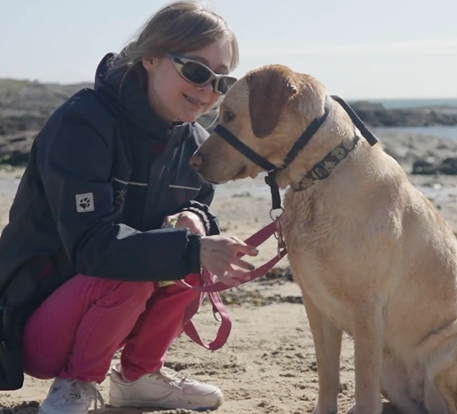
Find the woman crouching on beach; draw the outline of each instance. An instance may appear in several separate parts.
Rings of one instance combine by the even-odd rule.
[[[254,256],[257,251],[234,237],[220,236],[217,220],[208,207],[214,197],[214,188],[199,177],[188,164],[189,158],[209,134],[195,121],[214,106],[236,80],[228,75],[238,62],[238,48],[235,36],[223,18],[193,2],[180,1],[161,8],[147,23],[137,38],[120,53],[105,55],[97,69],[94,89],[81,90],[55,111],[35,140],[27,167],[11,209],[10,220],[0,239],[0,260],[1,278],[9,281],[5,292],[0,292],[6,305],[23,315],[23,365],[25,373],[39,379],[55,379],[41,407],[40,414],[86,414],[93,403],[101,399],[96,385],[105,379],[116,351],[122,349],[120,364],[110,368],[110,405],[117,407],[151,407],[199,410],[214,409],[222,403],[223,394],[217,386],[199,382],[163,366],[167,351],[175,338],[182,333],[185,308],[198,296],[198,292],[178,286],[172,282],[185,279],[192,284],[203,266],[227,284],[252,269],[251,265],[237,257],[238,252]],[[164,228],[163,222],[175,222],[175,226]],[[16,304],[6,303],[14,296]]]

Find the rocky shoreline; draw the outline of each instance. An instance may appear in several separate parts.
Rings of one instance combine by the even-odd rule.
[[[425,107],[398,109],[387,109],[381,104],[373,103],[362,101],[351,102],[350,105],[364,122],[372,127],[424,127],[440,125],[447,126],[453,126],[457,125],[457,107],[435,106],[437,107]]]
[[[92,87],[91,83],[84,83],[72,85],[46,84],[35,82],[0,79],[0,164],[7,164],[15,166],[20,166],[26,164],[33,139],[55,109],[76,92],[85,87]],[[427,126],[438,125],[452,126],[457,124],[457,108],[449,107],[424,107],[409,109],[387,109],[381,104],[359,101],[349,103],[363,121],[370,127]],[[215,113],[201,118],[199,122],[210,130],[215,118]]]
[[[85,83],[72,85],[46,84],[35,82],[6,79],[0,79],[0,164],[5,164],[15,166],[25,165],[28,159],[28,155],[33,141],[38,131],[42,128],[52,112],[68,98],[83,87],[90,87],[90,83]]]

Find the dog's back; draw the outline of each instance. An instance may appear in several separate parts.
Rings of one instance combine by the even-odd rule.
[[[421,400],[430,414],[447,413],[439,408],[445,406],[442,397],[446,393],[449,406],[455,406],[456,382],[455,353],[457,346],[457,331],[454,327],[457,319],[457,243],[454,234],[435,208],[409,181],[402,168],[379,147],[372,147],[362,141],[344,163],[329,177],[303,193],[288,190],[284,203],[283,227],[293,274],[302,288],[315,304],[337,327],[351,334],[354,314],[361,311],[362,304],[369,295],[382,303],[383,323],[379,328],[383,330],[383,352],[405,371],[420,377],[405,379],[411,397]],[[449,402],[450,395],[454,396],[454,402]]]

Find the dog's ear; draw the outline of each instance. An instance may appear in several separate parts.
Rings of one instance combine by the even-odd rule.
[[[274,129],[278,123],[280,115],[290,98],[298,91],[293,78],[286,68],[278,67],[273,66],[262,70],[252,72],[247,75],[247,82],[249,89],[249,109],[253,133],[256,137],[261,138],[268,136]]]

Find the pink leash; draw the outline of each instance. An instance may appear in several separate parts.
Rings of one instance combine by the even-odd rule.
[[[183,286],[200,292],[200,295],[187,307],[184,319],[184,331],[191,340],[209,350],[216,350],[221,348],[226,342],[230,334],[232,324],[229,316],[223,304],[218,292],[226,290],[251,281],[264,275],[280,260],[288,253],[285,247],[278,250],[278,254],[273,258],[258,268],[248,273],[243,280],[233,286],[228,286],[220,282],[214,282],[214,276],[204,268],[199,278],[203,284],[198,286],[193,286],[181,280],[177,282]],[[220,325],[216,337],[212,342],[208,343],[203,342],[198,333],[195,326],[191,320],[192,316],[196,313],[207,292],[213,307],[213,313],[220,316]],[[278,225],[276,220],[269,224],[245,240],[246,245],[257,247],[278,231]],[[243,254],[238,257],[243,257]]]

